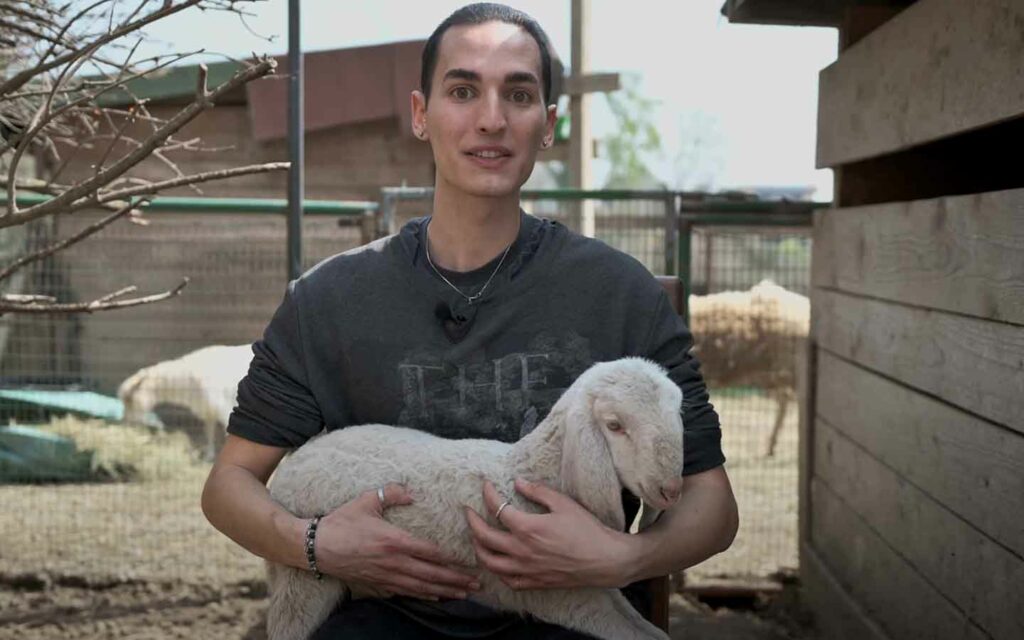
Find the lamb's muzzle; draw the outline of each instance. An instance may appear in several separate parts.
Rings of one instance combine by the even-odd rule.
[[[416,430],[380,425],[351,426],[313,439],[285,459],[272,479],[271,496],[299,518],[329,512],[369,489],[391,482],[402,482],[417,496],[414,504],[387,509],[384,519],[419,537],[430,540],[469,567],[477,564],[463,510],[465,504],[486,515],[492,526],[500,526],[484,508],[480,478],[488,479],[521,510],[537,512],[540,508],[516,495],[512,486],[516,477],[546,484],[572,497],[609,527],[625,530],[621,491],[623,486],[643,500],[646,509],[664,510],[678,500],[682,487],[683,435],[680,391],[658,364],[639,358],[626,358],[589,367],[564,393],[540,425],[514,445],[488,440],[444,440]],[[666,638],[665,634],[641,617],[616,589],[513,591],[488,571],[482,571],[480,591],[472,598],[492,608],[531,614],[539,619],[607,639]],[[319,583],[308,572],[268,563],[269,600],[268,629],[271,640],[303,640],[316,630],[350,586],[328,575]]]

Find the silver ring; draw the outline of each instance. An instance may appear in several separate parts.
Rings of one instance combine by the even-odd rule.
[[[510,500],[506,500],[506,501],[502,503],[496,511],[494,516],[496,521],[500,522],[500,516],[502,512],[505,508],[511,504]]]
[[[377,497],[382,508],[385,506],[385,486],[381,486],[377,488]]]

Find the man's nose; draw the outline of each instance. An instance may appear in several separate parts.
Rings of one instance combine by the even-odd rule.
[[[507,126],[507,122],[502,104],[499,96],[492,94],[487,94],[479,103],[480,107],[477,119],[477,128],[479,133],[486,134],[490,134],[501,132]]]

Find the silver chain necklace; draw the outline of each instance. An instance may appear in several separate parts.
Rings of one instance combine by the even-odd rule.
[[[461,296],[466,299],[467,303],[471,305],[482,296],[484,292],[502,265],[511,248],[515,241],[515,239],[507,246],[498,264],[487,280],[478,292],[472,296],[468,296],[446,278],[437,268],[433,263],[430,256],[428,231],[431,220],[428,220],[424,233],[424,239],[425,253],[428,263],[435,273],[447,284]]]

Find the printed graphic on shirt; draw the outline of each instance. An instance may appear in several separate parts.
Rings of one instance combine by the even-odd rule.
[[[488,359],[481,353],[478,359],[456,363],[446,361],[443,353],[418,350],[407,355],[398,365],[403,401],[399,424],[428,431],[445,438],[484,438],[515,442],[544,418],[564,391],[593,362],[588,340],[573,331],[558,334],[541,333],[518,343],[527,345],[524,349]]]

